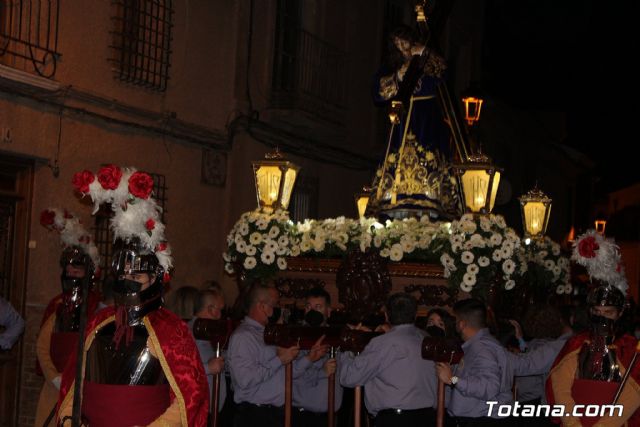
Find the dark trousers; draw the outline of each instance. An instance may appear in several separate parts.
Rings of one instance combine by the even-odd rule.
[[[265,427],[282,427],[284,424],[284,407],[275,407],[271,405],[257,405],[243,402],[236,405],[236,409],[234,423],[234,427],[252,427],[256,426]]]
[[[489,417],[481,417],[477,418],[463,417],[455,417],[454,420],[457,427],[513,427],[513,418],[502,418],[498,419]]]
[[[423,409],[409,410],[403,410],[399,411],[392,409],[390,409],[379,411],[374,420],[374,427],[436,427],[436,411],[432,408],[421,408]]]
[[[294,407],[292,410],[292,423],[293,427],[326,427],[328,424],[328,416],[326,412],[318,413],[307,411],[301,408]],[[338,424],[337,420],[337,416],[334,416],[334,425],[337,426]]]

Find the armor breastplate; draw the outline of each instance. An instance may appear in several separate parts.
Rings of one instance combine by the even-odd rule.
[[[583,379],[613,382],[621,382],[621,377],[615,350],[612,346],[608,345],[608,341],[611,341],[610,337],[600,336],[591,336],[590,341],[583,344],[578,356],[578,370],[577,372],[578,378]]]
[[[81,298],[79,294],[80,289],[76,288],[76,289],[71,290],[69,294],[63,294],[62,302],[59,305],[56,311],[56,318],[53,332],[79,332],[79,326],[81,307]]]
[[[115,329],[115,322],[111,322],[98,331],[87,353],[85,376],[85,381],[102,384],[133,385],[160,385],[168,382],[158,359],[152,355],[147,343],[148,333],[144,325],[140,324],[133,326],[133,339],[127,347],[123,341],[116,350],[113,340]]]

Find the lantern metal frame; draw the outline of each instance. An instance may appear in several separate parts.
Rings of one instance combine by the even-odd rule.
[[[519,198],[522,219],[523,229],[526,238],[535,239],[543,238],[547,230],[552,204],[552,199],[550,198],[536,186],[533,189]],[[531,218],[532,210],[526,208],[531,204],[541,204],[544,211],[542,214],[542,223],[534,227],[533,224],[535,218]],[[538,228],[537,232],[534,228]]]
[[[277,147],[275,152],[266,154],[264,160],[253,161],[252,164],[255,186],[256,195],[258,206],[263,212],[270,213],[280,209],[286,211],[288,208],[300,167],[296,164],[284,157]],[[267,167],[276,167],[281,171],[278,183],[273,185],[277,192],[274,203],[269,204],[261,198],[261,186],[259,182],[259,173],[261,169]],[[290,171],[294,171],[291,184],[288,183],[288,175]]]
[[[465,212],[475,214],[490,214],[494,206],[500,179],[503,169],[493,164],[491,158],[480,152],[480,153],[468,156],[465,162],[454,164],[453,167],[457,177],[459,189],[464,206]],[[466,202],[473,197],[468,198],[466,192],[472,190],[464,186],[464,175],[470,171],[484,171],[489,177],[486,190],[483,195],[484,203],[479,209],[475,209]]]

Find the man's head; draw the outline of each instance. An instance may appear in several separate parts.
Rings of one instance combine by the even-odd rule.
[[[279,302],[279,292],[273,287],[260,284],[257,284],[253,286],[248,295],[247,302],[248,316],[266,327],[270,320],[276,313],[279,317],[280,310],[278,306]]]
[[[391,325],[412,324],[415,322],[417,311],[417,301],[412,295],[400,292],[392,295],[389,298],[386,305],[386,313],[388,320]]]
[[[331,311],[331,298],[328,292],[322,288],[316,287],[308,291],[305,296],[305,320],[312,326],[319,326],[326,322],[330,315]],[[322,314],[322,320],[317,313]]]
[[[473,298],[459,301],[453,306],[453,311],[456,317],[456,330],[465,341],[472,337],[481,329],[486,328],[486,320],[487,312],[485,304],[478,300]]]
[[[222,318],[222,312],[225,307],[225,302],[224,297],[220,290],[213,288],[205,290],[199,292],[199,296],[196,301],[195,312],[196,310],[195,317],[200,318],[215,320],[218,320]]]
[[[600,316],[615,321],[619,319],[622,314],[625,303],[625,297],[620,290],[611,286],[598,286],[589,292],[587,299],[587,303],[590,308],[590,314],[593,316]]]

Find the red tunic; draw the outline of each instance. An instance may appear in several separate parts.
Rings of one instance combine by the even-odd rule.
[[[161,352],[158,356],[170,386],[167,400],[163,400],[162,394],[157,388],[153,393],[155,401],[160,403],[144,409],[133,402],[133,398],[120,400],[117,407],[119,412],[136,411],[135,417],[144,417],[144,413],[162,413],[177,398],[179,402],[181,416],[190,427],[206,427],[209,402],[208,384],[196,345],[186,325],[176,315],[161,307],[145,317],[145,323],[151,339],[158,340]],[[98,312],[88,325],[84,348],[86,353],[98,329],[114,320],[115,308],[109,307]],[[75,353],[71,358],[63,374],[58,407],[62,406],[68,392],[73,387],[75,378]],[[95,401],[97,393],[102,396],[105,387],[97,388],[90,386],[91,399]],[[95,403],[91,402],[82,408],[91,412],[93,417],[97,417]],[[138,391],[130,390],[132,396],[137,395]],[[112,410],[101,416],[109,416]],[[126,411],[122,405],[127,405]],[[109,399],[118,397],[110,396]],[[112,422],[113,427],[117,425]]]

